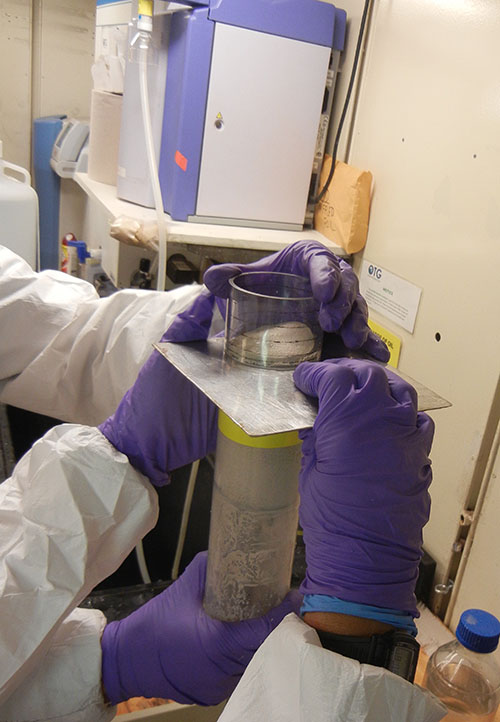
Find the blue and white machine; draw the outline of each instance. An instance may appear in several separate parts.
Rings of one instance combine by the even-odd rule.
[[[344,45],[346,12],[318,0],[201,0],[188,4],[194,7],[173,13],[168,22],[168,54],[162,126],[158,145],[159,174],[165,210],[174,220],[295,229],[303,227],[312,174],[318,172],[324,145],[326,98],[331,95],[338,57]],[[120,151],[118,193],[121,198],[149,205],[147,201],[130,197],[140,195],[140,190],[130,190],[131,169],[126,162],[127,148],[132,141],[124,118]],[[127,105],[127,69],[125,84],[124,109]],[[136,139],[138,134],[138,123],[134,123]]]

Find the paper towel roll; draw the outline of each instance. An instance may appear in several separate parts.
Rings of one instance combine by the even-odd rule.
[[[88,161],[88,174],[91,179],[116,186],[122,102],[122,95],[93,89],[91,99],[90,126]]]

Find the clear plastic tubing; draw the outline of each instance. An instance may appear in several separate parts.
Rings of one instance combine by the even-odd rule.
[[[298,519],[298,477],[300,469],[300,444],[297,431],[268,436],[249,437],[220,410],[210,530],[208,560],[204,608],[209,615],[219,620],[236,621],[260,616],[281,602],[289,590]]]
[[[316,361],[321,356],[322,332],[318,319],[318,304],[313,297],[308,279],[298,275],[272,272],[252,272],[241,274],[230,280],[231,289],[226,318],[225,355],[247,365],[266,368],[281,369],[293,368],[302,361]]]
[[[152,36],[153,8],[153,0],[138,0],[138,16],[137,25],[138,33],[132,40],[132,54],[138,53],[141,107],[144,134],[146,146],[148,165],[155,206],[158,230],[158,258],[157,291],[165,291],[167,256],[167,236],[163,202],[156,161],[152,129],[148,87],[148,55],[151,51]]]
[[[429,659],[425,673],[423,685],[443,702],[449,710],[443,720],[447,722],[493,722],[500,699],[500,668],[492,654],[498,645],[500,630],[500,622],[492,615],[480,609],[469,609],[462,613],[456,632],[456,639],[438,648]]]

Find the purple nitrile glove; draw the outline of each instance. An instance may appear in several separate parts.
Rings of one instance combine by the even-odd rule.
[[[300,478],[300,522],[303,529],[306,552],[307,574],[300,590],[305,594],[323,594],[349,601],[390,608],[416,614],[415,586],[421,554],[422,529],[428,520],[430,508],[428,489],[432,477],[429,457],[434,428],[432,420],[425,413],[417,413],[416,390],[397,375],[373,362],[345,359],[337,359],[315,363],[301,363],[294,372],[295,385],[306,394],[319,399],[319,411],[312,430],[301,432],[303,457]]]
[[[210,267],[204,275],[204,282],[211,294],[206,292],[195,301],[190,309],[178,316],[168,330],[168,341],[202,340],[207,338],[214,308],[213,294],[220,299],[228,299],[230,290],[229,279],[245,272],[266,271],[290,273],[309,278],[314,297],[320,303],[319,322],[324,331],[338,333],[347,348],[354,350],[361,350],[382,361],[387,361],[389,357],[388,349],[380,338],[370,330],[367,323],[368,313],[366,302],[360,294],[357,277],[349,264],[338,258],[322,244],[316,241],[297,241],[279,252],[249,264],[223,264]]]
[[[299,610],[301,595],[295,591],[290,592],[281,604],[261,618],[231,623],[214,620],[204,612],[202,602],[204,593],[207,555],[203,552],[197,555],[178,580],[159,595],[121,621],[109,623],[105,628],[101,642],[102,650],[102,679],[106,695],[112,704],[137,696],[164,698],[190,704],[215,705],[229,697],[257,648],[286,615]]]
[[[156,349],[142,368],[134,384],[126,393],[114,414],[100,425],[99,429],[112,445],[126,455],[133,466],[149,478],[154,485],[159,486],[168,483],[170,471],[202,458],[215,450],[217,434],[217,408],[205,395],[167,361]]]
[[[190,341],[205,340],[208,338],[212,322],[216,301],[220,308],[221,313],[225,314],[225,308],[215,296],[203,287],[200,294],[186,310],[178,314],[167,330],[162,340],[181,343]]]

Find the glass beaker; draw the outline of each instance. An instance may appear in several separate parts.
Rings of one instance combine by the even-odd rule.
[[[312,295],[310,284],[307,278],[293,274],[273,272],[247,272],[230,279],[231,288],[226,317],[225,352],[227,356],[244,364],[263,368],[284,369],[294,368],[302,361],[315,361],[320,359],[322,340],[322,331],[318,318],[319,305]]]

